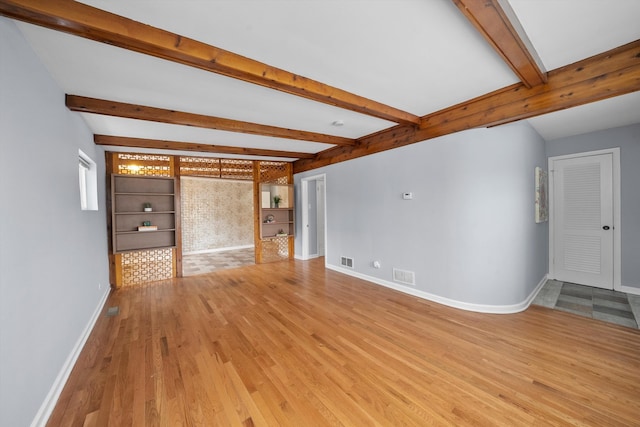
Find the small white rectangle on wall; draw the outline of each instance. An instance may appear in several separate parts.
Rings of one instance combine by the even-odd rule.
[[[415,273],[412,271],[403,270],[395,268],[393,268],[393,280],[400,283],[411,285],[415,285]]]

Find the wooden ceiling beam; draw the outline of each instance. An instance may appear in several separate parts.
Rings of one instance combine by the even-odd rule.
[[[0,0],[0,15],[130,50],[201,69],[349,110],[398,123],[418,125],[419,117],[409,113],[319,82],[186,37],[157,28],[71,0]]]
[[[214,145],[198,143],[169,141],[163,140],[135,138],[127,137],[95,134],[94,141],[96,145],[142,148],[197,152],[225,154],[272,157],[292,158],[294,159],[313,158],[316,154],[275,150],[240,147]]]
[[[547,74],[543,65],[514,12],[505,0],[452,0],[456,5],[516,74],[525,86],[530,88],[547,82]]]
[[[359,139],[355,146],[345,147],[335,147],[318,153],[314,159],[306,159],[294,161],[294,173],[301,172],[438,137],[473,128],[494,126],[586,104],[633,92],[640,91],[640,40],[633,42],[581,61],[549,72],[547,83],[528,89],[521,83],[510,86],[423,117],[421,128],[409,127],[400,125]]]
[[[626,93],[638,90],[633,81],[628,81],[629,76],[634,79],[633,69],[640,64],[640,39],[622,46],[549,72],[547,84],[527,89],[520,84],[515,84],[423,117],[421,128],[431,127],[435,121],[446,122],[472,117],[484,116],[486,122],[471,127],[492,126],[511,121],[543,114],[592,102],[589,94],[595,92],[598,100],[622,94],[617,92],[621,89]],[[511,111],[506,111],[507,105],[511,105]],[[525,116],[521,116],[519,110],[524,110]],[[506,117],[500,118],[501,113]]]
[[[131,104],[66,94],[66,106],[72,111],[104,115],[164,123],[197,127],[227,131],[298,140],[312,142],[339,145],[355,145],[355,140],[347,138],[299,130],[295,130],[228,119],[204,115]]]

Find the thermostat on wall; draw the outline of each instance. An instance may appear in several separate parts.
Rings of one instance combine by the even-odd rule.
[[[402,193],[402,198],[405,200],[409,200],[413,199],[413,193],[411,192],[404,192],[406,193]]]

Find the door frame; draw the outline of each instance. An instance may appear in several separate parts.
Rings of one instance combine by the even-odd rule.
[[[326,174],[320,174],[301,179],[301,223],[302,237],[301,239],[302,251],[301,259],[306,260],[311,259],[309,252],[309,229],[307,225],[309,218],[309,181],[324,181],[322,196],[324,200],[324,213],[323,217],[324,221],[324,246],[325,260],[328,249],[327,234],[327,214],[326,191],[327,184],[326,179]]]
[[[554,227],[555,223],[554,212],[554,161],[608,154],[612,154],[613,204],[613,290],[624,292],[621,283],[621,236],[620,167],[620,147],[613,148],[551,157],[548,158],[549,182],[548,190],[549,204],[549,270],[548,279],[555,279],[555,268],[554,263],[555,253],[554,240],[555,232]]]

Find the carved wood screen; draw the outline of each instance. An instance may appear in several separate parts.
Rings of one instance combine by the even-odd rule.
[[[111,284],[117,287],[131,286],[153,281],[175,278],[177,268],[176,264],[177,256],[176,248],[164,248],[134,251],[114,254],[110,246],[110,272]],[[107,159],[107,173],[114,173],[124,175],[147,176],[159,176],[168,177],[173,176],[173,160],[172,156],[145,154],[115,153],[106,153]],[[108,210],[111,212],[110,187],[107,192],[108,202]],[[111,216],[107,215],[109,234],[111,234]],[[107,185],[111,184],[111,179],[106,179]]]
[[[221,159],[217,158],[195,157],[186,157],[180,156],[180,163],[179,172],[180,176],[194,176],[216,178],[225,179],[244,180],[253,181],[253,161],[249,160]]]
[[[255,217],[256,222],[254,226],[256,247],[256,263],[263,263],[293,259],[294,251],[294,236],[271,237],[263,240],[260,235],[260,223],[261,219],[258,211],[260,192],[260,184],[264,183],[277,184],[293,184],[293,178],[291,163],[283,162],[256,161],[254,167],[254,204],[256,212]]]
[[[262,241],[259,235],[259,188],[261,183],[293,184],[292,164],[287,162],[262,161],[184,156],[106,152],[106,174],[176,177],[176,206],[180,206],[179,176],[196,176],[223,179],[243,180],[254,181],[254,211],[256,258],[256,263],[261,263],[293,259],[294,249],[294,236],[275,237]],[[134,251],[114,254],[110,243],[110,278],[112,286],[117,287],[139,285],[148,282],[173,278],[181,275],[182,254],[179,212],[176,212],[176,247]],[[111,212],[110,188],[107,188],[107,209]],[[111,215],[107,215],[107,223],[109,234],[111,233]],[[110,186],[111,179],[108,177],[106,186]]]

